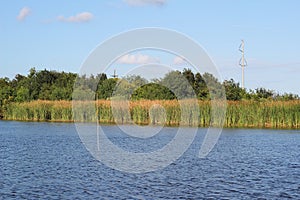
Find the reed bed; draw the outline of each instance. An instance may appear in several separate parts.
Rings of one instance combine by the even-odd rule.
[[[6,106],[3,111],[3,119],[8,120],[35,121],[66,122],[96,122],[97,120],[101,123],[135,124],[146,124],[174,126],[182,125],[191,126],[207,127],[212,125],[217,126],[224,122],[224,127],[245,127],[268,128],[300,128],[300,100],[290,101],[228,101],[226,115],[224,121],[218,119],[214,119],[211,114],[212,110],[210,101],[199,101],[195,103],[191,100],[184,100],[180,101],[174,100],[143,100],[124,102],[114,101],[113,106],[109,100],[89,101],[77,101],[72,103],[71,101],[39,101],[19,103],[12,103]],[[216,104],[217,108],[213,111],[218,113],[218,106],[225,106]]]
[[[264,101],[262,102],[252,101],[230,102],[228,103],[226,119],[226,127],[249,127],[272,128],[300,128],[300,100],[295,100],[293,101]]]
[[[4,119],[9,120],[33,121],[52,121],[65,122],[72,121],[73,117],[72,104],[68,101],[45,101],[40,100],[36,101],[20,103],[12,103],[8,105],[4,108]]]

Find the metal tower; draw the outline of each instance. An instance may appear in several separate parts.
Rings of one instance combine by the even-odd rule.
[[[118,78],[118,76],[116,72],[116,70],[114,70],[114,74],[110,76],[112,76],[114,78]]]
[[[247,67],[247,62],[245,58],[244,45],[244,40],[241,40],[242,43],[241,44],[239,48],[239,50],[242,54],[242,56],[239,62],[240,67],[241,65],[242,71],[242,81],[241,86],[243,90],[245,86],[244,79],[244,69],[246,65]]]

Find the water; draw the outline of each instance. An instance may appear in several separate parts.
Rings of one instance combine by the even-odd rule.
[[[185,154],[178,160],[164,169],[143,174],[130,174],[114,170],[102,164],[91,156],[81,142],[73,124],[8,122],[0,121],[0,199],[150,199],[201,199],[205,198],[212,199],[300,199],[300,131],[294,130],[224,129],[219,141],[207,158],[201,160],[197,157],[206,129],[199,129],[196,139]],[[170,141],[176,132],[176,128],[166,128],[163,132],[149,139],[133,139],[121,133],[117,126],[105,126],[104,128],[111,141],[123,148],[135,152],[150,152],[162,147]]]

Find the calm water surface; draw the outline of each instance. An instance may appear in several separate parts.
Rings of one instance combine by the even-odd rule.
[[[196,158],[207,129],[200,129],[194,142],[185,154],[178,160],[163,170],[142,174],[130,174],[110,169],[93,158],[85,148],[80,140],[73,124],[8,122],[0,121],[0,199],[300,199],[300,131],[294,130],[268,130],[246,129],[225,129],[218,143],[206,159]],[[117,126],[105,126],[104,129],[111,141],[123,148],[135,152],[146,152],[160,148],[171,140],[176,132],[177,128],[166,128],[159,134],[149,139],[133,139],[121,132]]]

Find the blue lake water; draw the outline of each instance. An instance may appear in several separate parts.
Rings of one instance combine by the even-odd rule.
[[[218,143],[208,157],[200,160],[197,155],[207,129],[199,129],[196,138],[188,150],[177,161],[165,168],[157,171],[138,174],[132,174],[118,171],[110,168],[93,158],[83,145],[76,131],[74,124],[54,123],[36,123],[0,121],[0,199],[205,199],[300,199],[300,130],[225,129],[224,129]],[[102,126],[108,137],[117,145],[129,151],[138,152],[149,152],[162,147],[174,137],[177,128],[164,128],[162,132],[155,136],[147,139],[134,139],[122,133],[117,126]]]

